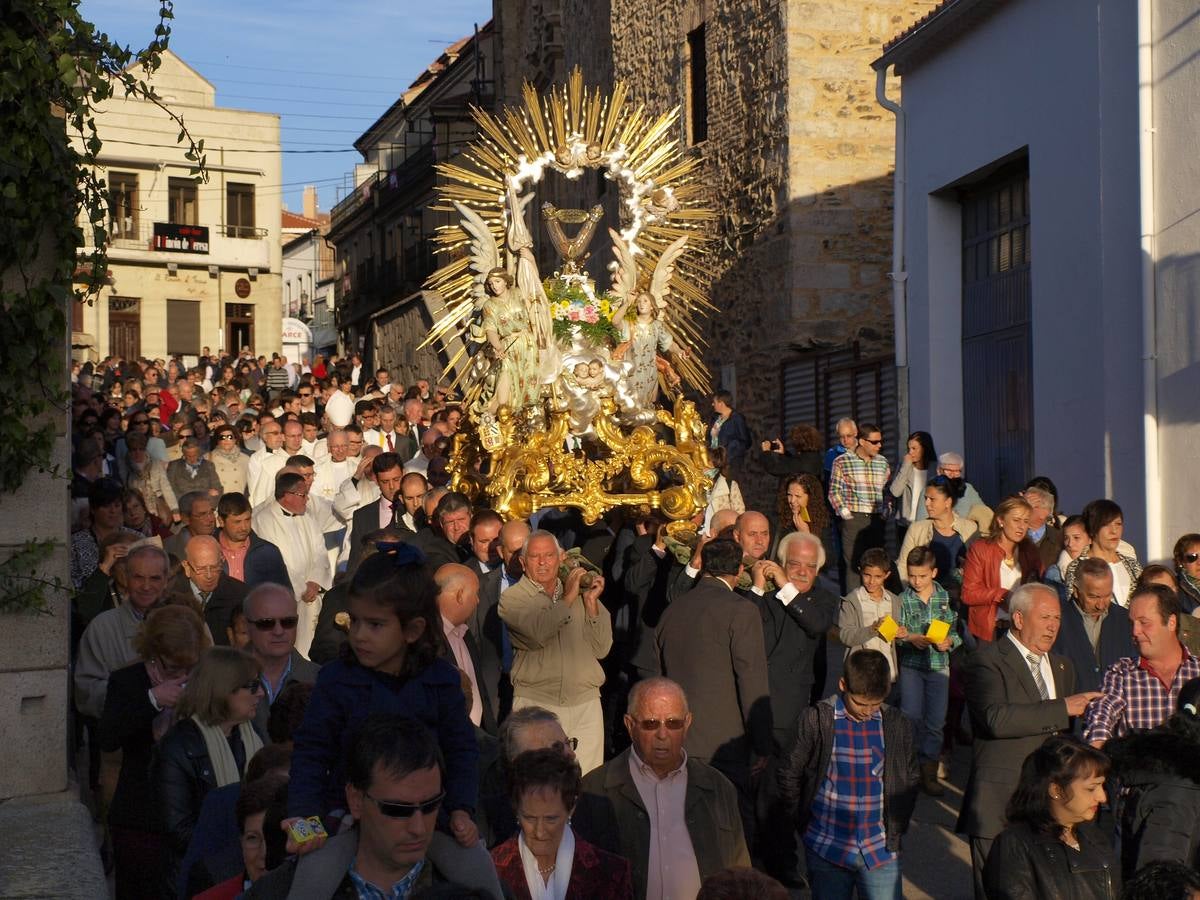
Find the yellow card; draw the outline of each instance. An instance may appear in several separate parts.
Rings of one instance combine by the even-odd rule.
[[[944,621],[938,620],[932,620],[927,631],[925,636],[933,643],[940,643],[946,639],[949,633],[950,624]]]
[[[883,639],[888,642],[892,642],[898,633],[898,624],[890,615],[886,615],[878,628],[878,632]]]

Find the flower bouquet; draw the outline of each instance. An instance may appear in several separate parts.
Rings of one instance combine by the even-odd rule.
[[[621,339],[620,331],[613,319],[615,308],[611,298],[606,294],[596,295],[588,278],[575,276],[557,276],[545,280],[544,287],[550,305],[553,333],[557,341],[566,348],[580,341],[596,349],[608,348],[619,343]]]

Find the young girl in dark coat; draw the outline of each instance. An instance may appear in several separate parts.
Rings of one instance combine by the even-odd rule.
[[[458,669],[439,654],[441,628],[436,585],[424,567],[423,554],[405,543],[390,552],[380,552],[362,561],[351,582],[349,594],[349,639],[339,658],[322,667],[303,721],[296,734],[291,767],[288,806],[289,817],[323,816],[336,822],[345,811],[346,757],[353,738],[367,717],[374,713],[393,713],[416,719],[435,732],[446,766],[445,796],[429,858],[443,871],[455,872],[457,884],[493,890],[499,896],[499,884],[472,817],[478,793],[478,749]]]

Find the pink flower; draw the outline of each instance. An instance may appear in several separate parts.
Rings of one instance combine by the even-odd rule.
[[[584,319],[587,323],[595,324],[598,320],[598,313],[594,306],[590,305],[585,307],[583,315]]]
[[[572,307],[568,314],[568,319],[573,322],[577,322],[580,321],[580,310],[576,307]]]

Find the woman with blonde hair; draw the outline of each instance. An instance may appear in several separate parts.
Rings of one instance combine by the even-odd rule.
[[[232,648],[214,647],[207,652],[192,671],[176,707],[176,721],[159,744],[151,771],[151,785],[155,790],[160,821],[166,833],[170,854],[165,867],[173,885],[206,794],[212,789],[239,781],[249,760],[264,743],[252,725],[262,691],[261,666],[253,657]]]
[[[1027,536],[1032,508],[1024,498],[1014,495],[1006,498],[997,506],[991,533],[987,538],[974,541],[968,550],[964,566],[961,600],[968,608],[968,630],[978,640],[989,642],[995,639],[997,624],[1008,619],[1007,599],[1011,591],[1019,585],[1040,580],[1043,571],[1037,548]]]

